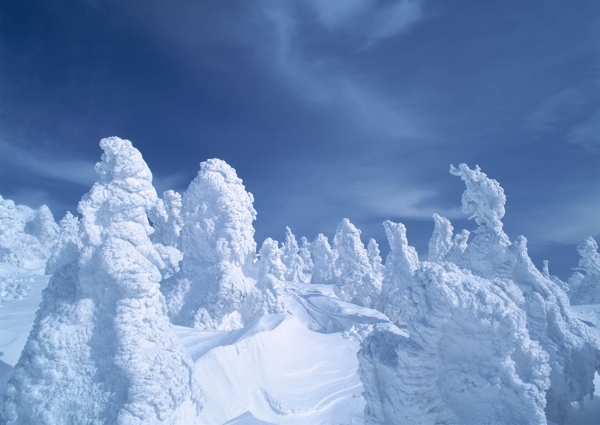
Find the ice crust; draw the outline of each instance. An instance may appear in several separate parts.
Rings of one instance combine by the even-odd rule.
[[[197,414],[202,404],[202,395],[193,375],[193,365],[191,359],[178,340],[168,320],[164,299],[159,290],[160,270],[165,268],[162,258],[149,239],[152,229],[147,218],[147,211],[156,203],[156,193],[152,185],[152,176],[140,153],[126,140],[114,137],[101,140],[102,160],[95,166],[100,179],[79,202],[81,247],[75,259],[59,267],[45,290],[31,333],[7,387],[2,413],[7,423],[22,424],[86,423],[155,424],[195,423]],[[71,251],[63,250],[61,255],[65,260],[73,258]],[[68,217],[64,227],[74,224]]]

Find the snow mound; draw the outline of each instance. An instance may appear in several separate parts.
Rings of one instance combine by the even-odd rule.
[[[504,424],[508,423],[531,424],[544,424],[545,392],[549,385],[548,355],[528,336],[525,313],[518,306],[520,291],[508,282],[494,283],[462,271],[452,263],[439,264],[424,262],[416,273],[403,306],[408,322],[408,338],[390,325],[379,325],[365,341],[359,355],[361,377],[365,386],[366,418],[368,423],[444,424]]]
[[[263,331],[238,333],[239,339],[226,341],[215,347],[196,361],[196,375],[199,381],[213,383],[206,395],[206,406],[198,418],[204,423],[241,423],[244,414],[250,420],[257,418],[263,423],[290,424],[337,424],[362,423],[362,412],[364,403],[361,397],[362,386],[356,372],[358,343],[355,339],[345,338],[340,334],[323,334],[310,331],[296,317],[284,315],[267,315],[257,320],[257,328]],[[247,412],[251,412],[252,419]]]
[[[81,200],[78,209],[82,216],[80,234],[82,246],[77,259],[61,266],[55,273],[46,289],[29,338],[7,386],[2,415],[8,423],[23,424],[76,423],[194,423],[201,404],[201,392],[194,379],[192,361],[178,341],[166,315],[164,300],[159,290],[160,270],[165,268],[162,258],[149,239],[152,230],[146,214],[156,201],[156,193],[152,185],[152,176],[140,153],[126,140],[113,137],[101,140],[102,161],[95,166],[100,178]]]

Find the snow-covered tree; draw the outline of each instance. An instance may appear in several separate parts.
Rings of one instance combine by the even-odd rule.
[[[13,201],[3,199],[0,195],[0,262],[8,263],[20,267],[37,267],[49,258],[53,245],[57,242],[58,228],[48,207],[42,205],[37,211],[23,205],[16,205]]]
[[[303,273],[306,277],[307,274],[312,274],[314,265],[311,255],[310,248],[310,244],[306,237],[302,236],[300,241],[300,245],[298,253],[302,259],[304,267],[303,269]]]
[[[288,270],[281,260],[283,252],[278,246],[278,242],[268,238],[263,243],[259,251],[258,272],[258,278],[255,287],[251,290],[249,295],[242,310],[247,321],[252,320],[267,314],[287,313],[289,310],[284,298],[285,290],[285,274]]]
[[[381,295],[375,307],[385,313],[393,321],[399,320],[397,307],[398,303],[389,299],[393,293],[401,297],[415,272],[418,268],[420,264],[417,253],[414,247],[408,245],[406,233],[406,227],[401,223],[394,223],[388,220],[383,223],[390,247],[390,252],[386,258],[385,269],[385,276],[383,281]]]
[[[368,254],[360,237],[361,232],[346,218],[339,223],[333,242],[333,248],[338,254],[335,264],[336,270],[336,283],[334,289],[339,298],[343,300],[367,307],[372,307],[377,300],[381,291],[381,280],[378,280],[373,271]]]
[[[82,247],[77,258],[57,270],[46,289],[29,338],[7,386],[3,412],[4,420],[10,424],[66,424],[70,423],[125,424],[143,423],[156,424],[195,423],[202,396],[193,376],[193,362],[175,335],[167,316],[164,299],[159,290],[163,260],[150,241],[152,230],[147,218],[148,211],[156,203],[156,193],[152,185],[152,176],[140,153],[126,140],[112,137],[101,140],[102,160],[95,166],[100,178],[79,203],[78,211],[82,215],[80,231]]]
[[[68,211],[59,224],[59,233],[57,242],[52,249],[51,255],[46,264],[45,274],[50,275],[54,274],[58,269],[65,265],[77,260],[82,244],[79,234],[79,219]]]
[[[314,241],[309,247],[314,264],[311,284],[334,284],[336,277],[335,263],[337,258],[337,253],[333,251],[328,241],[328,238],[322,234],[318,234]]]
[[[600,304],[600,255],[598,252],[598,246],[595,240],[591,237],[587,237],[577,248],[581,258],[579,259],[577,271],[573,274],[569,280],[570,289],[569,294],[571,305]]]
[[[375,239],[371,238],[368,243],[367,248],[367,254],[375,279],[382,283],[384,276],[385,268],[382,262],[382,258],[380,254],[379,246]]]
[[[182,198],[180,194],[172,190],[168,190],[163,193],[162,199],[158,199],[155,207],[150,212],[150,218],[153,222],[154,232],[151,237],[152,242],[160,243],[165,246],[169,246],[178,247],[180,234],[183,226],[183,221],[181,216],[182,202]]]
[[[406,288],[407,296],[403,298],[401,307],[407,319],[408,335],[391,324],[378,325],[370,336],[365,339],[358,354],[360,375],[365,389],[365,419],[372,424],[525,424],[545,424],[545,393],[549,385],[548,355],[528,335],[526,313],[518,306],[524,302],[520,289],[510,282],[491,282],[462,270],[452,263],[439,264],[423,262]]]
[[[285,275],[285,280],[292,282],[296,282],[305,283],[306,278],[303,272],[305,265],[303,260],[299,253],[299,248],[295,237],[290,228],[286,226],[286,237],[283,246],[282,255],[281,259],[286,268]]]
[[[551,384],[546,396],[547,402],[546,410],[548,419],[559,423],[563,421],[573,402],[582,400],[586,396],[594,393],[593,377],[600,364],[600,344],[591,330],[571,314],[568,297],[560,285],[536,269],[527,253],[526,239],[522,236],[512,243],[502,229],[501,219],[504,215],[505,194],[497,181],[490,179],[477,167],[473,170],[462,164],[457,168],[451,167],[451,173],[461,177],[467,186],[463,196],[463,211],[470,213],[479,226],[458,262],[459,267],[468,268],[473,274],[493,281],[504,280],[511,281],[521,289],[525,301],[522,306],[527,316],[527,329],[532,340],[537,341],[548,354],[551,368],[550,378]]]
[[[200,164],[198,175],[190,184],[183,196],[181,215],[184,223],[181,233],[180,246],[184,256],[180,274],[161,287],[167,298],[170,314],[176,324],[205,329],[234,329],[244,326],[239,310],[251,286],[246,276],[254,276],[254,260],[256,256],[253,222],[256,217],[252,194],[246,191],[241,179],[237,177],[235,170],[222,160],[211,159]]]

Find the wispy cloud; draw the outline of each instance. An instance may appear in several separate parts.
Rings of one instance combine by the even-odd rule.
[[[317,13],[319,21],[322,25],[333,31],[339,31],[350,32],[365,39],[365,48],[373,46],[377,41],[394,36],[408,30],[413,25],[423,19],[422,4],[421,0],[402,0],[384,3],[367,0],[348,0],[344,1],[332,0],[313,0],[311,3]]]
[[[567,141],[570,143],[577,144],[591,151],[597,151],[600,146],[600,109],[597,109],[591,116],[590,118],[582,123],[575,126],[570,130],[566,137]]]
[[[287,4],[269,2],[265,6],[265,16],[271,22],[275,48],[260,46],[268,51],[277,70],[287,81],[291,89],[308,102],[324,107],[335,108],[338,114],[345,117],[352,125],[357,126],[373,135],[393,138],[404,137],[425,137],[428,132],[410,112],[407,108],[402,107],[398,96],[394,97],[388,90],[384,90],[373,80],[366,81],[351,73],[351,68],[328,57],[324,57],[313,51],[306,52],[302,45],[302,35],[298,29],[300,16],[295,9]],[[329,29],[336,30],[348,29],[354,31],[359,28],[363,31],[368,43],[390,37],[408,30],[413,24],[421,19],[421,3],[417,1],[398,1],[382,6],[375,2],[353,1],[347,2],[313,2],[320,22]]]
[[[85,186],[91,186],[96,180],[97,176],[94,167],[94,162],[72,158],[68,159],[55,157],[41,157],[37,155],[3,141],[0,141],[0,149],[3,153],[2,158],[6,161],[23,168],[36,175],[53,178],[59,180],[79,184]]]

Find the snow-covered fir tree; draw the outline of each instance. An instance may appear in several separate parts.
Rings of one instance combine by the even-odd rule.
[[[263,243],[259,251],[258,272],[258,278],[255,286],[251,291],[242,309],[243,314],[247,320],[252,320],[267,314],[276,314],[290,312],[284,298],[285,290],[285,275],[288,270],[281,260],[283,252],[279,247],[277,242],[268,237]]]
[[[7,386],[3,415],[6,423],[23,424],[131,424],[136,423],[159,424],[194,423],[202,402],[201,392],[193,376],[192,360],[178,340],[167,317],[164,299],[159,290],[164,261],[149,239],[152,230],[146,214],[156,201],[156,193],[152,185],[152,176],[140,153],[127,140],[111,137],[101,141],[102,161],[97,164],[98,180],[80,202],[78,210],[82,217],[80,234],[82,245],[76,259],[58,268],[46,289],[29,338]]]
[[[380,250],[378,245],[375,239],[371,238],[367,245],[367,254],[373,273],[373,275],[377,281],[382,282],[384,277],[385,268],[382,262],[382,258],[380,254]]]
[[[46,264],[45,274],[51,275],[64,265],[70,263],[78,258],[79,252],[82,247],[82,242],[79,233],[79,219],[68,211],[59,224],[59,233],[57,242],[52,249],[51,255]]]
[[[361,232],[345,217],[338,226],[333,242],[333,248],[337,253],[337,258],[335,263],[336,271],[335,293],[343,300],[367,307],[373,307],[381,292],[381,282],[373,271],[368,254],[360,237]]]
[[[310,245],[309,247],[313,261],[313,272],[311,280],[311,284],[335,284],[336,272],[335,265],[337,257],[337,253],[331,248],[327,237],[322,234],[318,234],[314,241]]]
[[[246,191],[241,179],[237,177],[235,170],[222,160],[211,159],[200,164],[200,170],[184,194],[181,214],[184,224],[181,231],[180,246],[184,256],[180,273],[172,278],[162,288],[167,298],[170,314],[174,322],[181,325],[205,329],[234,329],[244,326],[239,310],[251,286],[247,276],[255,276],[254,263],[256,252],[253,223],[256,218],[252,194]]]
[[[300,244],[298,253],[301,258],[303,262],[303,273],[305,276],[313,273],[314,264],[311,255],[310,248],[310,244],[306,237],[302,236],[300,240]]]
[[[381,294],[375,306],[379,310],[385,313],[393,321],[400,321],[399,312],[397,307],[398,303],[394,301],[390,301],[390,297],[395,293],[395,297],[402,297],[406,288],[415,272],[418,268],[420,264],[417,253],[414,247],[408,245],[406,233],[406,227],[401,223],[395,223],[388,220],[383,223],[390,247],[390,251],[386,258],[385,267],[385,274],[382,286]]]
[[[598,252],[598,246],[595,240],[591,237],[587,237],[577,248],[580,255],[577,271],[573,274],[569,280],[569,297],[572,305],[596,304],[600,304],[600,255]]]
[[[302,258],[299,254],[299,248],[295,237],[290,228],[286,226],[286,234],[285,241],[282,248],[282,255],[281,259],[286,268],[285,273],[285,280],[292,282],[306,283],[306,278],[304,274],[304,270],[306,267]]]
[[[163,197],[158,199],[155,207],[151,211],[150,217],[153,223],[154,232],[151,237],[151,240],[166,246],[178,247],[180,234],[183,226],[183,221],[181,216],[182,202],[182,198],[180,194],[172,190],[168,190],[163,193]]]
[[[57,240],[59,229],[53,218],[51,213],[47,206],[43,205],[37,210],[32,209],[23,205],[17,205],[11,200],[5,200],[0,195],[0,262],[6,263],[21,267],[37,267],[49,258],[53,246]]]

